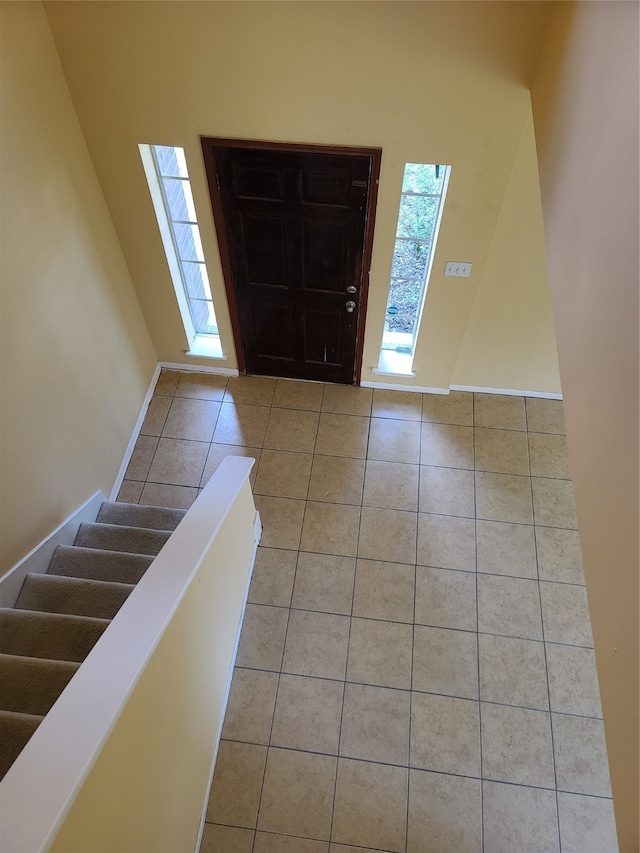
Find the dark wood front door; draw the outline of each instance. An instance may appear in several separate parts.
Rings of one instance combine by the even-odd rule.
[[[359,376],[380,155],[379,149],[350,149],[284,145],[201,138],[241,370],[251,373],[354,384]]]

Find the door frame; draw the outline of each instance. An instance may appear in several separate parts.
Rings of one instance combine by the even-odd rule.
[[[360,147],[238,139],[206,136],[200,136],[219,251],[233,334],[239,373],[246,374],[246,366],[239,314],[234,285],[230,253],[219,181],[216,168],[214,146],[248,149],[359,156],[368,157],[370,161],[370,174],[365,223],[365,230],[362,263],[362,279],[355,354],[353,385],[360,385],[363,358],[365,323],[367,306],[375,220],[382,152],[381,148]]]

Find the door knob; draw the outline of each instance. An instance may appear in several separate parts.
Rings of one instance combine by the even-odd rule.
[[[352,285],[351,285],[346,288],[346,292],[350,294],[353,294],[357,292],[357,290],[356,286]]]
[[[347,301],[346,304],[346,309],[348,313],[352,313],[354,311],[356,304],[354,301]]]

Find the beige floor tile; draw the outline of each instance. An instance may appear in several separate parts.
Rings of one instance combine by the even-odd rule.
[[[563,853],[619,853],[613,804],[611,800],[564,793],[558,793],[558,803],[560,834]]]
[[[381,418],[372,418],[371,422],[367,455],[369,459],[381,461],[417,464],[420,460],[420,424],[416,422]]]
[[[448,851],[459,853],[482,853],[482,821],[481,784],[480,780],[418,770],[410,770],[407,853],[444,853]]]
[[[131,503],[138,503],[144,486],[144,483],[140,481],[123,480],[117,498],[118,502]]]
[[[213,374],[198,373],[192,372],[185,372],[180,374],[180,379],[175,390],[175,396],[195,398],[206,400],[211,400],[222,401],[224,396],[224,392],[227,386],[227,377]]]
[[[356,556],[360,518],[360,507],[308,501],[306,505],[300,548],[305,551],[346,556]]]
[[[308,453],[301,453],[264,449],[261,454],[254,490],[255,494],[303,499],[307,497],[313,455]]]
[[[551,709],[556,712],[568,714],[601,717],[602,712],[595,658],[593,649],[552,644],[546,643],[546,651]]]
[[[167,396],[154,395],[149,404],[140,432],[141,435],[159,436],[162,432],[168,413],[172,403],[172,399]]]
[[[447,395],[423,394],[423,401],[422,420],[437,423],[443,423],[457,425],[473,426],[473,393],[453,391]]]
[[[543,643],[516,638],[479,634],[480,696],[483,701],[548,711],[549,705]]]
[[[419,513],[418,518],[417,564],[441,568],[475,571],[476,565],[475,525],[473,519],[462,518],[443,515]]]
[[[217,443],[262,448],[270,410],[267,407],[239,405],[223,401],[213,437],[213,441]]]
[[[209,447],[208,443],[165,438],[160,438],[147,478],[151,482],[173,485],[199,487]]]
[[[278,685],[278,673],[247,669],[235,667],[223,726],[222,737],[228,740],[249,742],[268,745]]]
[[[152,483],[145,483],[139,502],[141,504],[182,509],[189,509],[199,494],[199,490],[194,487],[167,485]]]
[[[350,415],[334,414],[322,412],[320,416],[315,450],[316,454],[338,457],[365,458],[367,454],[367,448],[369,432],[369,419]]]
[[[388,851],[405,851],[407,803],[407,769],[340,758],[338,764],[336,795],[332,834],[332,841],[349,844],[366,845],[372,848]]]
[[[199,853],[219,853],[219,851],[233,851],[233,853],[252,853],[255,833],[251,830],[212,824],[205,824]]]
[[[254,458],[255,462],[252,468],[249,478],[250,484],[254,487],[258,469],[258,465],[261,455],[260,449],[236,445],[212,443],[210,446],[201,481],[201,487],[205,486],[224,458],[229,455]]]
[[[340,682],[308,677],[281,674],[270,745],[280,747],[334,755],[338,752],[344,685]]]
[[[305,410],[310,411],[320,411],[324,392],[324,385],[320,383],[306,382],[291,380],[277,380],[275,391],[272,402],[273,407]]]
[[[536,524],[551,527],[574,529],[578,528],[572,484],[569,480],[547,479],[532,477],[533,502]]]
[[[529,475],[529,452],[526,433],[512,430],[476,428],[475,433],[475,470],[499,473]]]
[[[408,765],[410,718],[410,692],[357,684],[346,683],[340,742],[340,755],[351,758],[404,766]]]
[[[538,586],[537,582],[526,579],[479,574],[477,579],[478,585],[478,627],[480,632],[537,640],[542,640],[542,627]]]
[[[478,699],[478,670],[477,637],[475,633],[416,625],[414,635],[412,683],[413,690],[471,699]]]
[[[367,618],[413,623],[414,610],[415,569],[412,565],[358,559],[357,563],[352,615]]]
[[[298,549],[300,545],[300,539],[305,508],[305,502],[301,500],[255,495],[254,500],[256,508],[260,514],[262,526],[261,546],[265,547],[289,549]]]
[[[271,406],[277,380],[271,378],[255,376],[239,376],[229,378],[224,396],[225,402],[233,402],[237,404],[267,406]]]
[[[455,629],[475,631],[477,627],[476,604],[476,575],[468,572],[444,570],[435,568],[418,566],[416,570],[416,586],[415,619],[416,624]]]
[[[297,610],[291,610],[282,667],[282,671],[290,674],[305,675],[321,678],[344,680],[346,667],[349,636],[349,617],[337,615]]]
[[[484,838],[485,850],[497,853],[560,853],[559,848],[556,801],[555,792],[551,791],[492,782],[483,782],[484,804]]]
[[[414,421],[420,421],[422,413],[422,395],[416,392],[379,389],[375,389],[373,394],[372,417]]]
[[[257,832],[253,853],[328,853],[329,849],[329,842],[318,841],[291,836],[287,836],[279,834]],[[236,853],[232,849],[228,853]],[[221,853],[226,853],[226,851],[221,851]]]
[[[345,386],[333,384],[326,384],[322,404],[322,411],[332,413],[365,416],[370,416],[373,391],[367,388]]]
[[[248,599],[250,603],[286,607],[290,607],[297,562],[297,552],[289,550],[275,549],[260,546],[257,550]]]
[[[137,439],[133,452],[125,473],[125,480],[143,481],[147,478],[159,441],[157,437],[140,435]]]
[[[545,640],[552,643],[565,643],[571,645],[592,647],[593,643],[586,589],[584,587],[546,582],[540,582],[540,591]]]
[[[308,495],[308,499],[314,501],[360,505],[362,500],[365,466],[365,460],[352,458],[316,455],[314,456]]]
[[[371,848],[357,847],[350,845],[335,844],[331,844],[329,849],[331,853],[379,853],[379,851],[376,851]]]
[[[424,422],[422,426],[421,441],[421,453],[420,460],[421,464],[454,468],[474,469],[473,431],[472,427]]]
[[[480,776],[480,766],[479,702],[475,701],[423,693],[412,693],[410,765],[415,768],[467,776]]]
[[[314,453],[319,416],[316,412],[274,408],[270,410],[270,415],[264,441],[264,447],[276,450],[282,450],[309,453]]]
[[[476,427],[482,427],[515,430],[526,430],[525,406],[524,397],[493,394],[474,393],[474,419]]]
[[[526,398],[526,408],[528,429],[532,432],[565,434],[565,427],[562,401],[558,400],[551,400],[540,398]]]
[[[478,572],[537,579],[537,567],[534,528],[530,526],[499,522],[477,520],[476,525],[477,547],[477,568]]]
[[[162,431],[163,437],[208,442],[212,440],[214,430],[220,411],[221,403],[204,400],[176,397],[172,401],[171,406]]]
[[[218,751],[215,770],[205,819],[209,822],[249,828],[255,828],[267,751],[264,746],[226,741],[221,741]]]
[[[154,391],[155,394],[173,396],[180,380],[182,376],[181,372],[162,369],[160,373]]]
[[[381,509],[364,506],[362,510],[360,525],[360,534],[358,544],[358,557],[366,559],[379,559],[392,562],[415,564],[416,554],[417,513],[386,509]]]
[[[419,466],[400,463],[368,460],[366,464],[366,471],[364,483],[364,491],[362,501],[365,506],[411,511],[416,512],[418,508],[418,480]]]
[[[469,470],[454,468],[449,468],[421,465],[420,470],[420,512],[472,518],[475,517],[475,503],[474,472]]]
[[[476,513],[478,518],[482,519],[515,523],[520,524],[533,524],[533,513],[531,491],[531,481],[529,477],[515,475],[480,472],[476,472]]]
[[[580,538],[578,531],[536,526],[536,546],[540,580],[544,580],[580,584],[585,583]]]
[[[484,778],[516,784],[553,788],[555,784],[550,717],[548,712],[483,703],[481,707],[481,728]]]
[[[411,625],[357,618],[352,618],[347,673],[347,681],[409,690],[411,681],[411,657],[413,630]]]
[[[555,757],[558,789],[571,793],[585,794],[594,796],[611,797],[611,792],[603,720],[553,714],[552,719]]]
[[[296,573],[292,604],[294,608],[340,614],[350,615],[352,606],[355,569],[355,558],[304,552],[300,552]]]
[[[562,435],[528,433],[531,464],[531,475],[538,477],[570,479],[568,452],[566,438]]]
[[[268,757],[258,820],[258,830],[268,831],[328,841],[331,827],[334,787],[336,772],[336,759],[329,756],[289,750],[270,748]]]
[[[281,665],[289,612],[288,609],[251,604],[247,604],[243,624],[236,661],[236,666],[275,671],[279,671]]]

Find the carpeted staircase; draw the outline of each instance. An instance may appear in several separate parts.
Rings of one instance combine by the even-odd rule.
[[[184,510],[105,502],[101,507],[95,523],[84,523],[80,526],[73,546],[57,546],[46,574],[27,574],[14,609],[0,609],[0,780],[4,776],[40,723],[185,514]]]

